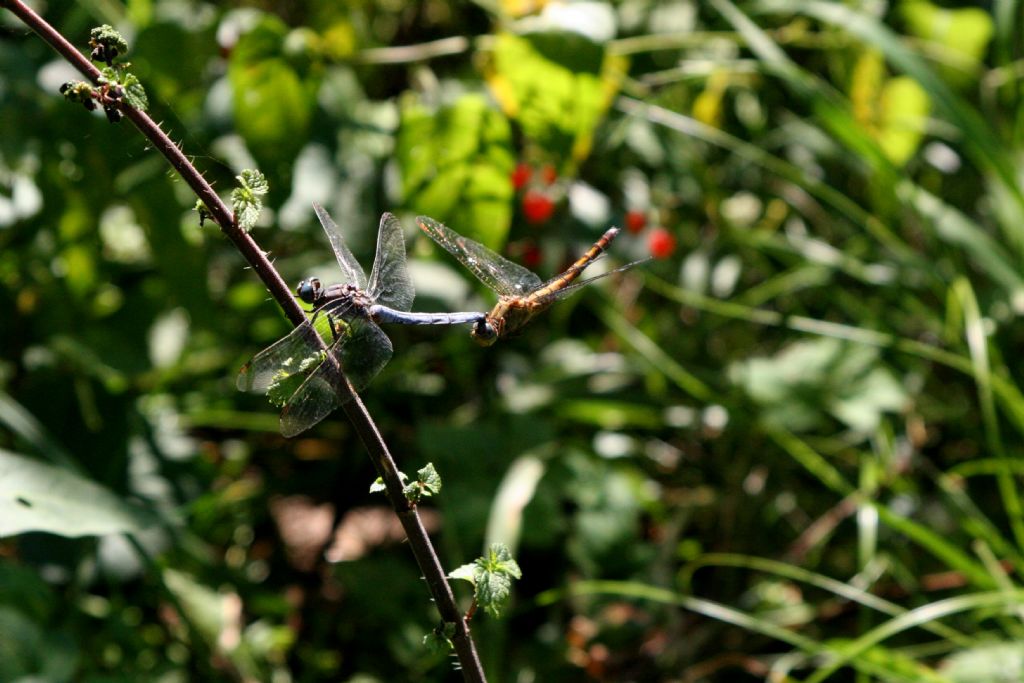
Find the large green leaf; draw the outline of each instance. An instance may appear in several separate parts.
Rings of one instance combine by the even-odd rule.
[[[869,433],[877,427],[884,412],[894,412],[902,409],[906,401],[906,392],[889,370],[881,363],[876,349],[854,345],[835,339],[826,338],[795,343],[771,358],[754,358],[733,367],[730,375],[763,409],[765,419],[775,426],[794,431],[802,431],[822,426],[826,415],[830,415],[859,433]]]
[[[454,229],[496,249],[503,245],[509,228],[513,190],[510,178],[514,163],[508,121],[480,95],[466,95],[434,114],[414,100],[403,104],[401,116],[401,125],[396,145],[396,154],[402,173],[403,202],[410,210],[442,221]]]
[[[119,498],[107,489],[73,472],[5,451],[0,450],[0,538],[31,531],[43,531],[71,537],[139,531],[157,522],[154,515]]]
[[[938,44],[947,52],[942,56],[956,68],[942,68],[943,74],[947,80],[959,85],[963,85],[972,81],[972,77],[980,68],[995,29],[992,17],[982,8],[945,9],[924,0],[911,0],[900,7],[910,33]]]
[[[914,80],[908,76],[887,77],[883,56],[878,51],[869,50],[862,54],[854,68],[850,89],[850,97],[855,117],[860,124],[865,127],[891,162],[896,165],[902,165],[911,158],[917,149],[924,134],[930,109],[930,99],[922,87]]]
[[[577,33],[569,32],[546,32],[521,35],[506,33],[498,35],[487,76],[489,85],[508,116],[518,122],[537,155],[561,166],[561,175],[573,174],[576,165],[588,156],[596,128],[617,93],[628,62],[624,56],[607,54],[604,47]]]
[[[231,53],[228,73],[233,92],[232,104],[236,127],[257,160],[290,160],[306,138],[315,105],[315,98],[319,83],[318,67],[308,59],[311,52],[307,42],[300,39],[306,34],[296,33],[298,40],[290,37],[287,26],[279,19],[268,15],[241,37]],[[287,40],[289,52],[284,51]]]

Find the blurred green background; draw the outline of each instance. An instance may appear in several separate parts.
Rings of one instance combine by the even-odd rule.
[[[254,237],[291,284],[311,273],[331,282],[337,269],[310,203],[324,203],[367,268],[383,210],[403,218],[420,311],[489,308],[494,297],[413,227],[412,216],[424,212],[542,274],[555,274],[613,224],[626,228],[594,272],[651,254],[655,260],[591,286],[537,318],[522,335],[481,350],[463,329],[388,327],[396,355],[362,396],[405,473],[434,462],[445,488],[421,508],[448,571],[473,560],[493,540],[510,545],[524,573],[502,620],[478,614],[473,629],[490,681],[1024,681],[1024,510],[1019,493],[1024,415],[1021,363],[1024,246],[1022,5],[1013,0],[979,4],[683,1],[273,2],[215,4],[177,0],[39,2],[41,14],[86,54],[90,28],[109,22],[128,38],[130,67],[147,89],[152,114],[225,198],[243,168],[259,168],[271,184]],[[291,441],[279,436],[275,408],[233,386],[242,362],[289,331],[286,319],[216,226],[200,227],[192,193],[135,129],[63,100],[59,85],[80,76],[6,9],[0,16],[0,681],[452,681],[453,660],[422,645],[438,618],[385,500],[368,492],[376,473],[342,413]],[[340,519],[327,564],[316,559]],[[467,608],[472,589],[461,581],[454,588]]]

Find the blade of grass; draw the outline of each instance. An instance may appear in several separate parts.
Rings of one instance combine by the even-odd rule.
[[[690,306],[713,314],[763,325],[788,329],[814,335],[831,337],[884,348],[888,348],[949,367],[970,376],[974,371],[970,359],[927,343],[893,334],[838,323],[754,308],[734,301],[724,301],[689,290],[682,289],[652,275],[647,276],[645,287],[681,304]],[[1019,433],[1024,434],[1024,395],[1014,383],[996,374],[990,378],[993,391],[1010,422]]]
[[[805,14],[833,27],[851,33],[882,52],[897,69],[915,79],[926,91],[941,113],[963,133],[963,146],[980,169],[991,172],[998,179],[1017,205],[1017,213],[1024,215],[1024,193],[1018,183],[1012,149],[994,134],[996,128],[982,116],[980,112],[957,95],[927,64],[919,55],[904,45],[900,37],[873,17],[840,3],[834,2],[777,0],[763,3],[761,7],[771,11],[790,11]],[[1005,225],[1017,245],[1024,242],[1024,222],[1018,220],[1016,226]]]
[[[876,501],[866,501],[875,507],[882,522],[899,532],[953,569],[962,573],[969,582],[984,588],[993,588],[994,581],[984,568],[952,542],[923,525],[911,520]],[[778,428],[765,428],[767,435],[781,448],[824,484],[836,492],[847,495],[852,491],[852,487],[821,455],[792,433]]]
[[[663,374],[682,391],[703,402],[709,402],[715,400],[711,388],[687,370],[670,356],[653,340],[625,319],[625,317],[610,305],[597,307],[597,314],[607,326],[635,350],[657,371]]]
[[[746,568],[770,574],[790,580],[802,582],[890,616],[898,616],[908,612],[898,605],[872,594],[867,591],[809,570],[772,559],[725,553],[709,553],[688,564],[682,571],[679,578],[684,587],[689,586],[691,576],[700,568],[706,566],[735,567]],[[922,628],[938,636],[951,641],[961,648],[973,647],[980,642],[976,639],[940,622],[922,624]]]
[[[858,658],[874,646],[895,635],[925,623],[970,610],[981,609],[985,610],[1004,608],[1009,601],[1018,602],[1024,600],[1024,590],[1015,590],[1008,594],[1002,591],[987,592],[955,597],[939,601],[920,607],[894,618],[859,637],[842,647],[834,649],[831,653],[837,658],[805,680],[805,683],[820,683],[844,666],[848,665],[858,667]]]
[[[992,375],[988,352],[988,342],[978,302],[969,282],[964,278],[958,278],[951,287],[951,294],[957,298],[964,313],[965,334],[973,368],[973,376],[976,381],[987,447],[1002,462],[1007,461],[992,391]],[[996,475],[1001,496],[1018,548],[1024,548],[1024,514],[1012,470],[1003,466]]]
[[[779,640],[798,648],[809,656],[831,655],[835,649],[774,623],[709,600],[684,595],[665,589],[635,582],[615,581],[579,581],[566,588],[545,592],[538,596],[537,603],[541,605],[552,604],[566,595],[574,597],[600,595],[644,600],[679,607],[701,615]],[[926,681],[933,683],[953,683],[927,667],[919,666],[912,679],[904,672],[895,671],[865,657],[850,663],[857,670],[889,680]]]

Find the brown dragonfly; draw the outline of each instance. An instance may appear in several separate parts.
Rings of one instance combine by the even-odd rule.
[[[481,345],[489,346],[499,339],[515,333],[528,323],[534,316],[550,307],[554,302],[574,292],[579,288],[595,280],[629,268],[646,260],[637,261],[581,282],[575,282],[586,268],[600,256],[621,231],[615,227],[609,228],[581,257],[562,273],[544,282],[533,272],[504,258],[480,243],[460,235],[436,220],[420,215],[416,220],[420,228],[440,246],[453,255],[485,285],[500,296],[498,302],[484,319],[473,326],[470,336]]]

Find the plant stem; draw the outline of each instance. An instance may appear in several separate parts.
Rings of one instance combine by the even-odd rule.
[[[486,679],[467,624],[461,615],[441,564],[416,509],[406,500],[396,464],[372,418],[357,394],[346,380],[340,390],[350,393],[351,399],[344,404],[344,410],[367,449],[375,468],[385,484],[387,495],[406,533],[415,558],[426,579],[428,587],[443,620],[455,624],[454,647],[465,682],[483,683]],[[123,113],[170,163],[207,207],[213,219],[232,242],[264,283],[271,295],[294,325],[302,324],[306,318],[291,292],[264,252],[248,233],[239,228],[231,211],[177,146],[146,113],[122,104]],[[97,85],[100,74],[98,69],[55,29],[20,0],[0,0],[0,4],[12,12],[93,83]]]

